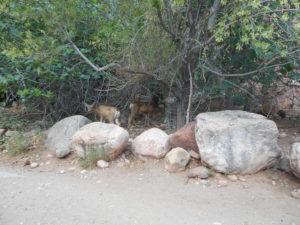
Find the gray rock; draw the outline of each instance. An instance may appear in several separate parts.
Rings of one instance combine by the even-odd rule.
[[[52,126],[47,133],[45,144],[47,148],[53,151],[58,158],[62,158],[66,156],[70,153],[69,149],[72,138],[72,137],[75,133],[77,131],[82,127],[87,124],[91,122],[90,120],[85,117],[80,115],[79,115],[68,117],[61,120]]]
[[[188,163],[190,159],[190,155],[187,151],[182,148],[178,147],[173,149],[169,152],[167,154],[165,157],[165,169],[170,172],[177,172],[185,170],[185,168]]]
[[[129,137],[129,133],[124,129],[114,124],[110,124],[99,122],[94,122],[80,128],[73,136],[70,148],[73,151],[81,158],[85,158],[87,154],[91,153],[93,151],[98,151],[97,154],[98,154],[97,159],[99,160],[103,159],[107,160],[111,160],[115,158],[122,153],[128,141]]]
[[[187,176],[190,178],[196,178],[205,179],[209,177],[210,173],[209,169],[203,166],[199,166],[201,167],[197,167],[189,170]]]
[[[300,178],[300,142],[292,144],[292,147],[289,152],[290,167],[291,171],[296,177]]]
[[[12,137],[17,135],[20,133],[17,131],[13,131],[9,130],[5,132],[5,136],[8,137]]]
[[[150,129],[145,131],[134,139],[132,144],[132,148],[131,149],[134,154],[138,156],[147,156],[159,159],[159,158],[163,158],[170,149],[169,136],[163,131],[157,128],[152,128]]]
[[[272,166],[277,162],[281,155],[281,150],[277,144],[278,130],[275,123],[263,116],[257,114],[240,111],[221,111],[219,112],[212,112],[199,114],[196,119],[196,140],[200,150],[201,161],[202,160],[215,170],[227,174],[250,174],[255,173],[265,168]]]

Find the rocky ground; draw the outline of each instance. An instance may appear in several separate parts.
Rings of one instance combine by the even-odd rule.
[[[273,224],[300,225],[300,200],[291,196],[292,190],[300,188],[300,180],[285,172],[275,169],[270,169],[253,175],[229,177],[219,174],[205,180],[187,178],[187,171],[172,174],[165,172],[163,160],[150,160],[143,162],[134,158],[130,152],[126,151],[106,169],[93,168],[87,169],[80,168],[74,155],[61,159],[54,158],[51,152],[44,149],[37,149],[28,154],[15,157],[9,157],[4,153],[0,151],[0,225],[7,225],[47,225],[106,224],[111,225],[116,224],[137,224],[148,225],[171,224],[240,225],[260,225]],[[300,130],[297,123],[284,121],[277,124],[280,130],[279,144],[285,152],[299,135]],[[39,165],[35,169],[24,165],[28,161],[35,162]],[[188,167],[193,168],[199,165],[199,161],[193,160]]]

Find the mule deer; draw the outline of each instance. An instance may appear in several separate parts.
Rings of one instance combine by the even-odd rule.
[[[85,106],[88,112],[92,112],[91,111],[98,115],[100,118],[100,122],[104,121],[102,120],[104,119],[108,120],[109,123],[114,123],[115,121],[115,124],[120,125],[118,119],[120,116],[120,111],[118,111],[116,107],[108,106],[104,105],[100,105],[96,107],[95,108],[95,103],[94,103],[90,105],[84,102],[84,106]]]
[[[149,116],[154,114],[158,112],[159,110],[159,108],[154,105],[155,104],[144,102],[135,102],[130,104],[130,114],[128,120],[128,128],[132,127],[131,126],[131,123],[134,121],[135,117],[139,114],[144,114],[146,115],[146,119],[148,126],[149,124]]]

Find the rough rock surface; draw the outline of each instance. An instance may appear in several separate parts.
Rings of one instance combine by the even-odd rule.
[[[72,137],[76,131],[82,127],[83,126],[91,122],[88,118],[85,117],[80,115],[75,115],[77,116],[73,116],[65,118],[61,120],[55,124],[47,131],[47,135],[45,143],[46,147],[51,150],[55,153],[56,157],[61,158],[62,158],[69,154],[70,150],[69,151],[69,146],[71,142]]]
[[[200,166],[189,170],[187,176],[190,178],[196,178],[205,179],[209,177],[210,173],[209,169],[203,166]]]
[[[192,150],[196,152],[199,152],[195,137],[195,122],[190,122],[172,134],[170,136],[170,144],[172,148],[179,147],[183,148],[187,150]]]
[[[293,174],[299,178],[300,178],[300,142],[293,144],[291,150],[290,148],[289,156],[290,164],[290,168]]]
[[[183,171],[190,160],[190,155],[187,151],[182,148],[178,147],[173,149],[169,152],[167,154],[165,157],[165,169],[170,172],[176,172]]]
[[[155,158],[163,158],[170,149],[169,136],[163,131],[157,128],[152,128],[150,129],[145,131],[134,139],[132,143],[132,152],[137,155],[143,156],[147,156]]]
[[[229,111],[212,112],[199,114],[196,119],[196,139],[198,146],[201,146],[200,153],[201,159],[217,171],[229,174],[251,174],[275,164],[281,155],[281,150],[277,143],[278,134],[279,134],[276,124],[272,121],[263,116],[257,114],[240,111]]]
[[[85,158],[89,151],[99,150],[101,152],[103,159],[111,160],[117,157],[124,149],[129,139],[129,135],[127,131],[121,127],[114,124],[110,124],[99,122],[93,122],[82,127],[73,135],[70,149],[76,152],[77,155],[82,158]]]

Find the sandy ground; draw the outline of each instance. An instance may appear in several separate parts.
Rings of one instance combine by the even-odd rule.
[[[224,175],[218,174],[206,181],[195,179],[187,179],[186,172],[170,174],[164,170],[163,160],[150,160],[144,162],[134,159],[130,153],[126,152],[106,169],[97,168],[84,170],[78,166],[76,159],[72,156],[62,160],[49,157],[50,152],[42,150],[32,152],[28,155],[10,158],[0,151],[0,225],[87,225],[91,224],[124,225],[185,225],[277,225],[300,225],[300,199],[292,198],[290,194],[293,189],[300,188],[300,180],[282,171],[271,169],[249,176],[244,176],[235,182],[229,181]],[[287,151],[294,137],[298,135],[298,127],[288,128],[283,125],[280,128],[281,132],[286,132],[288,136],[279,140],[280,145]],[[42,165],[32,170],[29,166],[23,166],[25,158],[33,159]],[[224,187],[218,187],[218,181],[227,179],[228,185]],[[194,160],[189,166],[193,168],[200,163]]]

